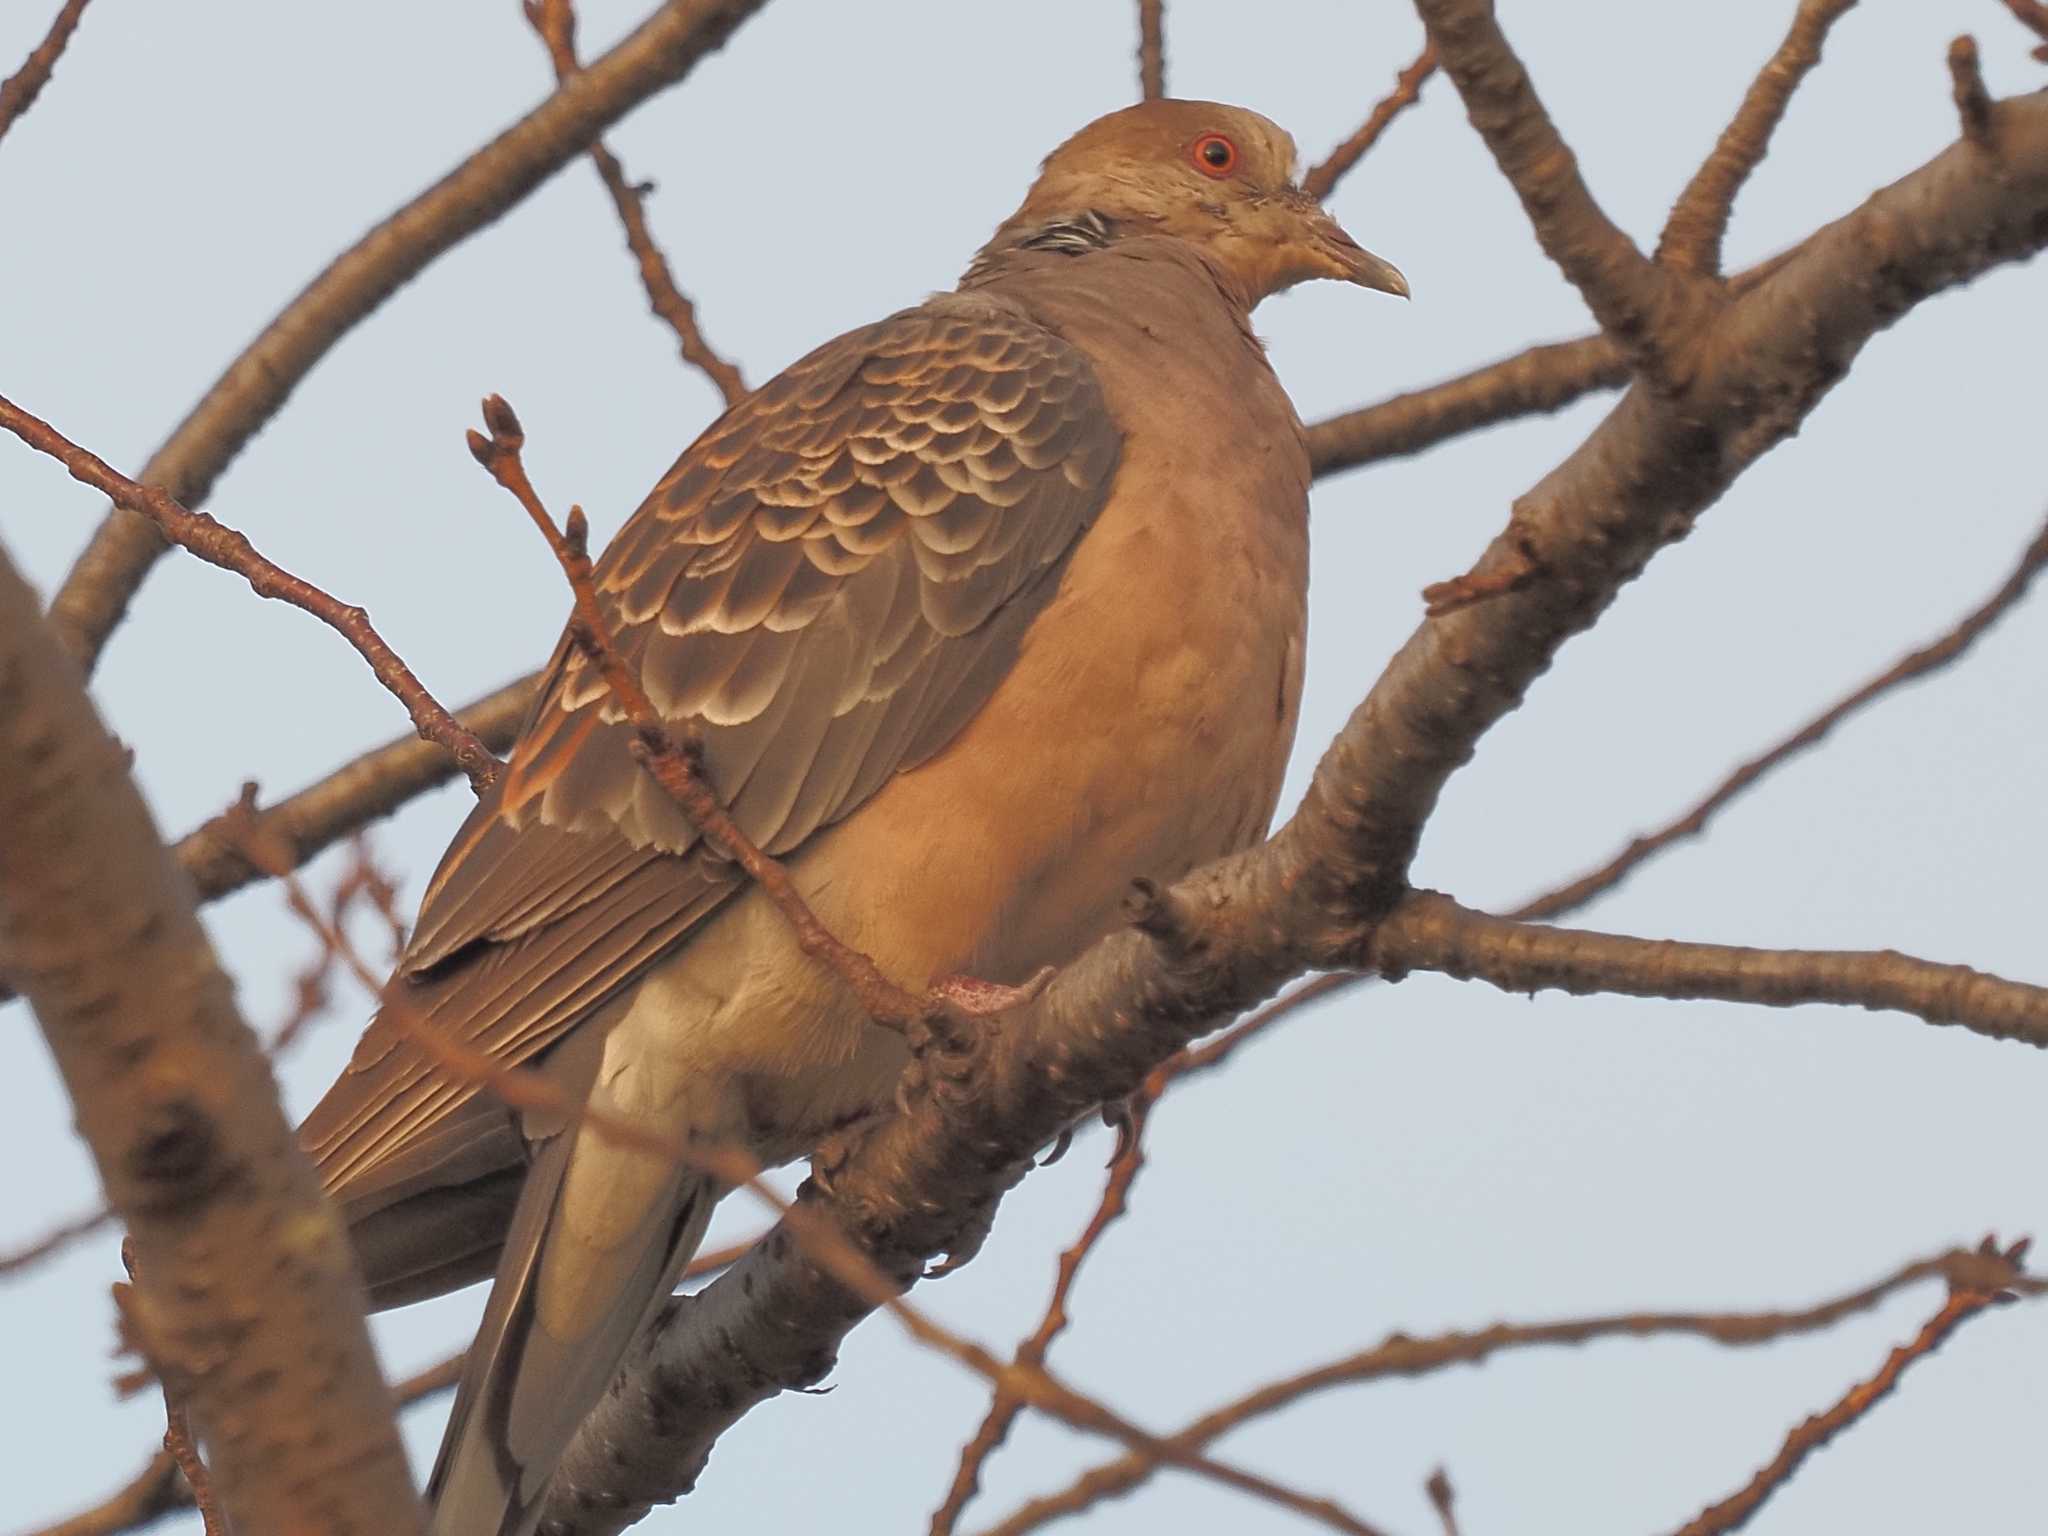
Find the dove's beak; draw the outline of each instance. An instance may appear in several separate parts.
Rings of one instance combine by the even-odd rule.
[[[1409,284],[1402,273],[1392,264],[1363,248],[1321,206],[1314,206],[1307,214],[1312,229],[1312,248],[1327,276],[1404,298],[1410,297]]]

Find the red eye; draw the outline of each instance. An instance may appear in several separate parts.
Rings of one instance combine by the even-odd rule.
[[[1219,133],[1209,133],[1198,138],[1192,146],[1191,155],[1196,167],[1211,178],[1221,179],[1228,176],[1236,167],[1238,160],[1238,149],[1230,138]]]

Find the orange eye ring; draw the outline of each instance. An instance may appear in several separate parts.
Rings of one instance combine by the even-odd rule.
[[[1209,177],[1220,180],[1229,176],[1237,167],[1239,156],[1238,149],[1230,138],[1220,133],[1211,132],[1198,137],[1191,146],[1190,157],[1196,168]]]

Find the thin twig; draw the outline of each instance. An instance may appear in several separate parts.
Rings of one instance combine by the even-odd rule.
[[[1358,130],[1302,177],[1302,189],[1319,200],[1327,198],[1341,179],[1370,151],[1398,115],[1418,101],[1423,85],[1438,66],[1434,41],[1426,41],[1422,52],[1398,74],[1393,90],[1376,104]]]
[[[490,436],[471,431],[467,439],[473,456],[499,484],[514,495],[549,545],[573,588],[574,602],[571,630],[574,641],[597,669],[637,733],[636,754],[652,777],[675,799],[715,851],[737,863],[766,892],[789,922],[803,952],[829,966],[854,991],[876,1024],[902,1032],[927,1012],[926,1006],[882,973],[871,958],[838,940],[813,913],[784,867],[748,840],[700,773],[690,753],[677,742],[614,643],[597,598],[587,546],[587,527],[580,507],[572,507],[564,528],[558,528],[531,484],[521,457],[524,435],[515,413],[500,395],[486,398],[482,408]]]
[[[1973,37],[1966,34],[1955,38],[1948,49],[1947,59],[1952,81],[1952,91],[1963,135],[1968,141],[1985,150],[1993,149],[1992,101],[1982,74],[1977,46]]]
[[[1809,1418],[1790,1432],[1778,1453],[1738,1493],[1708,1508],[1681,1528],[1674,1536],[1724,1536],[1741,1528],[1794,1474],[1807,1457],[1868,1414],[1875,1405],[1891,1393],[1908,1367],[1932,1354],[1961,1324],[1995,1305],[2035,1291],[2014,1289],[2029,1241],[2023,1239],[2004,1252],[1988,1237],[1979,1253],[1990,1273],[1954,1283],[1947,1302],[1908,1343],[1892,1350],[1876,1374],[1853,1387],[1830,1408]]]
[[[2032,50],[2032,57],[2043,62],[2048,62],[2048,5],[2039,0],[2004,0],[2006,7],[2016,20],[2042,40],[2041,45]]]
[[[2048,522],[2044,522],[2000,586],[1936,640],[1909,652],[1766,751],[1738,766],[1687,812],[1653,832],[1639,835],[1598,868],[1523,903],[1507,915],[1525,921],[1554,918],[1578,909],[1618,885],[1647,860],[1677,842],[1702,834],[1719,812],[1774,771],[1824,741],[1843,722],[1906,684],[1936,672],[1961,659],[2001,618],[2025,598],[2048,563]]]
[[[29,110],[47,82],[78,24],[88,0],[65,0],[44,38],[31,52],[21,67],[0,84],[0,139]]]
[[[1459,1536],[1459,1528],[1455,1516],[1455,1491],[1446,1470],[1439,1465],[1425,1482],[1425,1492],[1438,1516],[1444,1536]]]
[[[135,483],[43,421],[0,397],[0,424],[33,448],[62,462],[73,478],[104,493],[118,505],[149,518],[166,538],[210,564],[239,574],[259,596],[285,602],[312,615],[342,635],[366,661],[379,682],[405,706],[420,736],[445,748],[462,767],[479,793],[495,779],[498,760],[434,698],[427,688],[375,630],[363,608],[347,604],[269,561],[240,533],[204,513],[190,511],[160,487]]]
[[[1498,1323],[1482,1329],[1418,1338],[1396,1333],[1369,1349],[1258,1388],[1194,1421],[1170,1438],[1170,1443],[1189,1448],[1207,1445],[1228,1432],[1331,1388],[1428,1374],[1456,1365],[1481,1363],[1498,1354],[1519,1349],[1576,1346],[1607,1339],[1691,1336],[1733,1347],[1751,1346],[1824,1328],[1870,1310],[1903,1288],[1938,1277],[1955,1288],[1991,1284],[2027,1295],[2038,1294],[2044,1282],[2017,1274],[2016,1260],[2003,1256],[1988,1260],[1981,1250],[1955,1250],[1905,1265],[1868,1286],[1803,1310],[1750,1313],[1638,1313],[1535,1324]],[[1097,1465],[1058,1492],[1033,1499],[981,1536],[1018,1536],[1131,1491],[1150,1478],[1157,1468],[1136,1455]]]
[[[113,1220],[113,1212],[103,1208],[62,1221],[36,1239],[10,1252],[0,1254],[0,1277],[10,1277],[37,1265],[74,1243],[102,1230]]]
[[[678,287],[666,258],[652,236],[643,204],[648,187],[630,180],[616,157],[600,139],[589,149],[589,157],[618,215],[653,313],[675,332],[682,358],[705,375],[719,391],[728,407],[745,397],[749,391],[739,370],[706,342],[699,325],[694,304]],[[572,0],[523,0],[524,13],[549,53],[558,82],[565,83],[580,70],[575,43],[576,20]]]
[[[1037,1329],[1017,1346],[1012,1359],[1020,1366],[1043,1367],[1054,1341],[1069,1323],[1067,1302],[1081,1267],[1106,1230],[1127,1211],[1129,1191],[1144,1163],[1142,1139],[1147,1118],[1166,1082],[1163,1068],[1155,1071],[1126,1110],[1118,1153],[1112,1162],[1098,1205],[1078,1238],[1059,1257],[1052,1294]],[[1024,1404],[1022,1399],[998,1388],[978,1429],[963,1448],[952,1484],[930,1523],[930,1536],[951,1536],[964,1509],[978,1491],[981,1468],[992,1453],[1001,1447]]]
[[[1155,100],[1165,97],[1164,22],[1164,0],[1138,0],[1139,41],[1138,54],[1140,94],[1142,100]]]

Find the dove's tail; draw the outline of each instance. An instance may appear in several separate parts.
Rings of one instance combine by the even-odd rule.
[[[581,1423],[608,1387],[634,1338],[671,1291],[702,1239],[720,1189],[706,1177],[652,1151],[609,1140],[586,1124],[555,1135],[534,1161],[511,1221],[487,1309],[471,1349],[429,1487],[433,1536],[528,1536],[540,1518],[550,1478]]]

